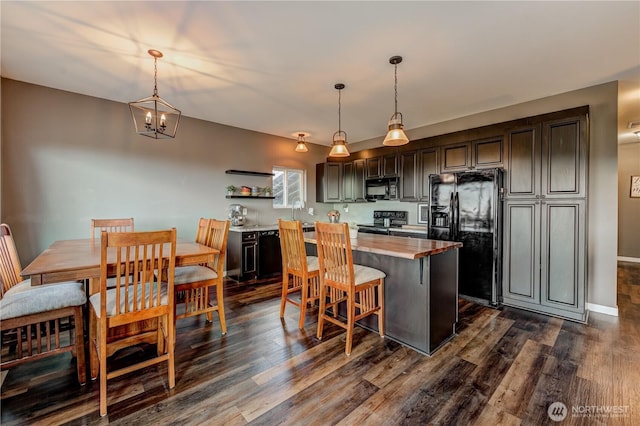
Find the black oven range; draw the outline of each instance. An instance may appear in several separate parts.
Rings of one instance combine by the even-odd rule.
[[[364,233],[388,235],[391,228],[401,228],[402,226],[407,224],[408,212],[406,211],[391,211],[375,210],[373,213],[373,223],[362,224],[358,224],[358,231]]]

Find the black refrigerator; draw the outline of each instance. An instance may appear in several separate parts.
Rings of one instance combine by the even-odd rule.
[[[459,294],[469,299],[494,306],[499,302],[501,287],[502,191],[502,169],[485,169],[481,170],[444,174],[430,174],[430,219],[428,224],[429,238],[432,239],[463,242],[463,246],[459,251]]]

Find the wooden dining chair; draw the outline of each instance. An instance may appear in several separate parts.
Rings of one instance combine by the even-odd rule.
[[[302,225],[301,221],[290,221],[279,219],[279,229],[282,259],[282,291],[280,309],[280,318],[284,317],[285,309],[287,302],[300,308],[299,328],[304,329],[306,310],[308,305],[319,300],[319,269],[318,256],[306,256]],[[300,299],[293,299],[292,294],[300,294]]]
[[[185,266],[177,267],[175,271],[176,311],[175,319],[180,319],[205,313],[208,322],[213,322],[213,311],[218,312],[222,335],[226,335],[227,331],[224,308],[223,285],[225,260],[230,222],[211,219],[200,218],[195,241],[200,244],[213,248],[219,251],[210,262],[201,265]],[[184,312],[177,313],[177,304],[184,304]],[[213,287],[215,287],[216,303],[212,303],[211,298]]]
[[[350,356],[355,322],[367,316],[374,314],[378,316],[378,327],[380,336],[384,338],[384,279],[387,275],[382,271],[370,267],[354,264],[348,224],[343,222],[338,224],[315,222],[315,229],[319,262],[320,286],[320,303],[317,333],[317,338],[322,339],[324,322],[328,321],[345,329],[347,333],[345,353]],[[347,318],[346,322],[340,320],[334,311],[341,302],[346,302],[346,310]],[[334,309],[332,314],[326,313],[329,306]]]
[[[100,416],[107,414],[107,380],[159,363],[167,362],[168,386],[171,390],[175,385],[174,348],[174,292],[173,275],[175,271],[176,233],[174,229],[146,232],[101,232],[100,292],[90,296],[90,363],[92,380],[100,375]],[[155,344],[157,348],[157,356],[108,371],[107,360],[118,350],[142,343]],[[115,276],[116,288],[106,288],[107,277]],[[155,277],[167,277],[166,282],[158,281]]]
[[[96,236],[100,236],[102,231],[113,232],[134,232],[134,218],[123,218],[121,219],[91,219],[91,238],[95,239]]]
[[[134,218],[123,218],[117,219],[91,219],[91,228],[90,235],[92,240],[95,240],[95,236],[100,237],[102,231],[111,232],[134,232]],[[92,278],[89,282],[89,294],[91,295],[96,293],[99,289],[98,280]],[[112,289],[115,285],[114,279],[109,279],[107,282],[107,287]]]
[[[31,279],[22,280],[20,273],[22,269],[11,230],[7,224],[0,224],[0,333],[2,341],[2,355],[0,363],[1,370],[5,370],[27,362],[67,352],[71,352],[77,361],[77,374],[80,384],[86,384],[86,373],[82,308],[86,302],[86,296],[82,284],[77,282],[65,282],[31,287]],[[69,328],[68,338],[61,332]]]

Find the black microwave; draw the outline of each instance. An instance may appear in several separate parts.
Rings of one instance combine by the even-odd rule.
[[[392,177],[390,178],[386,178],[366,179],[366,198],[368,201],[383,200],[398,200],[398,177]]]

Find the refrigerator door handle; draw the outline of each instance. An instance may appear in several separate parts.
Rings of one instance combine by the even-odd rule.
[[[457,240],[458,239],[459,227],[460,226],[459,221],[460,214],[459,209],[459,205],[458,192],[455,192],[454,197],[454,222],[455,220],[454,226],[455,240]]]
[[[449,240],[453,241],[455,240],[454,229],[455,231],[454,223],[455,219],[454,210],[455,205],[454,204],[454,193],[452,192],[450,196],[449,209]]]

